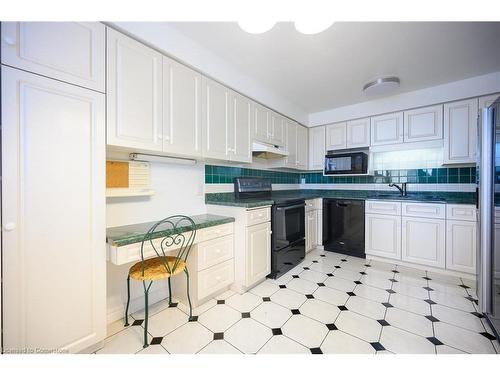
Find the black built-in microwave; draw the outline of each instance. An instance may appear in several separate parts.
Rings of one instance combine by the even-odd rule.
[[[357,152],[337,154],[329,152],[325,157],[324,168],[324,174],[327,175],[355,174],[358,175],[363,174],[367,174],[368,166],[368,155],[363,152]]]

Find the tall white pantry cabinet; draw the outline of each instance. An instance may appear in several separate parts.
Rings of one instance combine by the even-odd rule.
[[[105,26],[98,23],[2,23],[1,47],[2,57],[1,75],[2,113],[2,198],[3,352],[42,352],[51,351],[78,352],[95,350],[105,337],[105,282],[105,96],[104,92],[105,50]]]

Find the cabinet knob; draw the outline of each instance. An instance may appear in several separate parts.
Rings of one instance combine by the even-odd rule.
[[[4,230],[7,231],[11,231],[15,229],[16,227],[16,223],[12,222],[9,222],[4,225]]]
[[[13,46],[16,44],[14,39],[10,37],[6,36],[3,37],[4,42],[8,45]]]

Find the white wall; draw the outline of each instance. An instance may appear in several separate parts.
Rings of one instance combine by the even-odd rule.
[[[210,77],[239,92],[267,106],[272,109],[305,125],[308,119],[307,114],[300,106],[300,104],[292,103],[247,75],[243,72],[239,71],[222,59],[207,49],[168,25],[164,22],[114,22],[110,25],[156,48],[190,66]]]
[[[478,96],[488,95],[494,93],[500,92],[500,71],[493,73],[475,77],[405,93],[388,97],[336,108],[324,111],[309,114],[308,126],[316,126],[353,119],[414,108]]]

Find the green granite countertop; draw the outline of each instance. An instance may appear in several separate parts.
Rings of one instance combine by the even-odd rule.
[[[142,223],[107,228],[107,242],[112,246],[116,246],[116,247],[128,245],[134,243],[142,242],[144,236],[157,221],[152,222]],[[196,224],[196,230],[228,223],[236,221],[233,217],[222,216],[209,214],[198,215],[190,216]],[[178,233],[186,232],[186,226],[180,226],[176,231],[169,229],[155,232],[154,238],[162,237]]]
[[[306,199],[323,198],[356,199],[366,200],[371,199],[410,201],[437,203],[462,204],[475,204],[475,193],[471,192],[409,192],[407,197],[404,198],[400,196],[399,192],[383,191],[357,190],[319,190],[308,189],[304,190],[289,190],[273,191],[270,199],[236,199],[233,193],[209,193],[205,195],[205,203],[215,205],[236,206],[249,208],[272,205],[275,199],[282,198]]]

